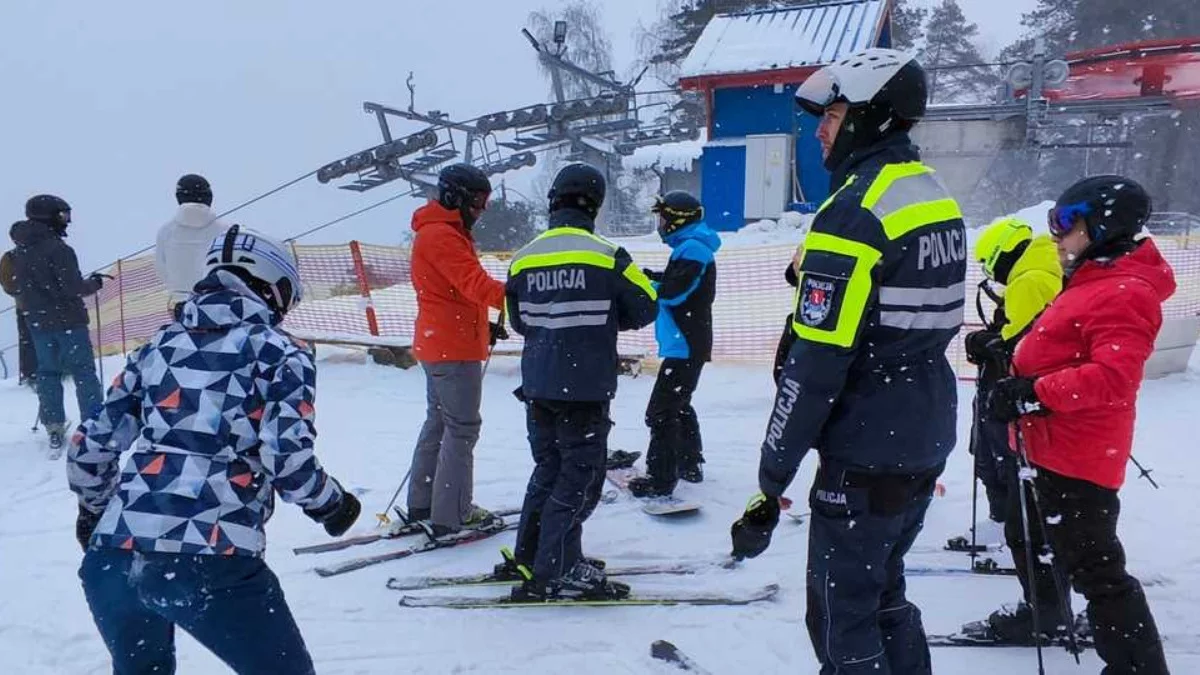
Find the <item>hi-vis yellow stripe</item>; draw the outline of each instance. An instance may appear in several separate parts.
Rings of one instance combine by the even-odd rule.
[[[810,232],[805,239],[805,256],[814,251],[823,251],[854,258],[855,264],[843,293],[836,323],[832,329],[823,329],[807,326],[798,319],[804,285],[803,278],[806,273],[802,260],[796,300],[793,328],[799,338],[815,343],[826,344],[847,348],[853,345],[864,316],[872,288],[871,271],[883,256],[880,251],[866,244],[825,233]]]
[[[902,163],[885,165],[864,196],[862,206],[869,210],[873,209],[884,194],[896,181],[904,178],[933,172],[930,168],[919,162],[906,162]]]
[[[924,226],[949,220],[962,218],[962,213],[956,201],[950,198],[933,201],[915,203],[887,214],[882,220],[885,233],[889,240],[894,240],[914,230]]]
[[[524,256],[514,261],[510,269],[510,274],[515,275],[526,269],[532,269],[553,267],[571,264],[580,264],[609,269],[615,269],[615,257],[594,251],[563,251],[551,253],[532,254]]]

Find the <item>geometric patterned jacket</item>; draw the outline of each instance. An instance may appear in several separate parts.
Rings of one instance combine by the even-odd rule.
[[[197,285],[196,292],[178,308],[175,319],[129,356],[97,414],[81,424],[70,445],[67,464],[69,484],[86,510],[102,514],[89,545],[152,552],[261,556],[265,547],[264,525],[272,513],[274,494],[307,510],[324,508],[342,498],[341,487],[323,471],[314,453],[315,367],[311,353],[276,328],[273,312],[233,274],[218,270]],[[133,451],[118,477],[120,454],[132,445]]]

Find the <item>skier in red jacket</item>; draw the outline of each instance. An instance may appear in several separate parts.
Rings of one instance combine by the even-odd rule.
[[[1053,563],[1088,601],[1087,614],[1098,655],[1108,664],[1103,673],[1157,675],[1168,672],[1157,627],[1139,582],[1125,571],[1125,554],[1116,532],[1119,509],[1118,493],[1131,452],[1137,393],[1162,320],[1161,304],[1177,289],[1172,271],[1152,240],[1140,234],[1152,210],[1149,196],[1137,182],[1118,176],[1095,176],[1067,188],[1049,214],[1049,224],[1064,270],[1064,291],[1039,317],[1013,354],[1012,376],[999,381],[987,404],[994,419],[1016,423],[1010,433],[1015,451],[1024,453],[1035,474],[1032,481],[1053,555]],[[1024,531],[1017,498],[1009,501],[1018,510],[1006,519],[1006,536],[1026,598],[1015,611],[997,610],[988,620],[963,627],[965,633],[1002,642],[1033,642],[1033,598],[1037,599],[1041,630],[1052,637],[1089,626],[1074,626],[1074,617],[1062,617],[1051,565],[1026,566]],[[1030,543],[1039,554],[1044,545],[1041,527],[1030,512]],[[1025,483],[1028,504],[1035,504],[1029,483]]]
[[[507,337],[501,322],[488,324],[488,307],[500,309],[504,301],[504,284],[488,275],[478,259],[470,229],[484,212],[492,186],[483,171],[469,164],[453,164],[439,172],[438,195],[414,213],[412,223],[415,236],[412,248],[411,279],[417,295],[418,312],[414,327],[413,352],[426,374],[427,416],[418,437],[412,461],[407,502],[410,520],[430,521],[434,536],[443,536],[465,528],[480,528],[496,524],[493,514],[473,503],[473,451],[481,429],[482,364],[486,361],[491,343]]]

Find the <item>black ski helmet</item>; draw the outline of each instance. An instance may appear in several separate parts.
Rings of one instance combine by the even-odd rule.
[[[913,56],[899,50],[872,48],[854,54],[838,62],[822,68],[808,78],[796,91],[795,98],[798,106],[810,114],[822,116],[830,105],[840,102],[848,103],[848,111],[824,164],[827,169],[833,170],[855,151],[870,146],[892,131],[907,131],[925,115],[928,101],[928,85],[925,71]]]
[[[658,227],[658,231],[661,236],[665,237],[687,226],[699,221],[703,218],[703,208],[699,200],[692,195],[684,191],[670,191],[664,195],[656,196],[652,212],[659,214],[663,218]]]
[[[576,162],[563,167],[556,175],[548,194],[550,212],[570,208],[582,210],[594,219],[597,215],[604,201],[606,192],[606,182],[602,172],[587,164]]]
[[[57,196],[48,194],[41,194],[30,198],[25,204],[25,215],[30,220],[48,224],[60,231],[64,230],[71,221],[71,207],[65,200]]]
[[[1049,219],[1052,232],[1066,232],[1078,217],[1084,220],[1092,247],[1123,239],[1131,240],[1142,231],[1152,212],[1152,202],[1150,196],[1140,184],[1126,177],[1115,175],[1098,175],[1081,180],[1066,189],[1058,199]]]
[[[446,209],[459,211],[468,229],[475,223],[476,215],[466,207],[471,206],[477,209],[484,209],[492,189],[490,179],[478,168],[466,163],[459,163],[442,168],[438,178],[438,203]]]
[[[203,176],[196,174],[186,174],[178,179],[176,189],[176,196],[178,204],[193,203],[198,203],[211,206],[213,197],[211,186]]]

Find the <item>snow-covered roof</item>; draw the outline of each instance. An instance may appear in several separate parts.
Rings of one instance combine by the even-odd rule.
[[[681,78],[765,71],[827,64],[852,53],[875,46],[889,0],[838,0],[790,8],[717,15],[708,24],[681,66]]]
[[[629,156],[623,159],[623,166],[632,169],[648,168],[656,166],[661,169],[671,169],[686,171],[692,169],[692,163],[701,157],[707,138],[706,131],[702,129],[699,139],[639,147]]]

